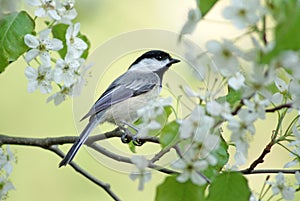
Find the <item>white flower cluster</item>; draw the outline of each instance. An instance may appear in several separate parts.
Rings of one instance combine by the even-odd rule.
[[[53,21],[47,26],[47,28],[39,32],[37,36],[29,34],[25,35],[24,40],[25,44],[30,48],[24,57],[29,66],[25,70],[25,74],[29,82],[28,85],[28,91],[33,92],[39,89],[42,94],[48,94],[52,92],[53,82],[60,90],[48,98],[47,102],[54,100],[56,106],[66,99],[66,97],[75,95],[75,88],[83,84],[84,82],[83,76],[88,67],[85,64],[85,59],[81,57],[83,53],[88,47],[85,41],[78,37],[80,29],[80,23],[73,24],[72,20],[78,15],[74,7],[75,2],[71,0],[67,0],[62,2],[51,0],[30,0],[27,4],[37,7],[34,14],[38,17],[46,17]],[[58,24],[66,24],[68,27],[65,35],[66,47],[61,40],[51,37],[52,26]],[[64,58],[55,59],[53,53],[61,50],[66,48],[66,53]],[[36,61],[37,67],[33,67],[32,62]]]
[[[55,20],[57,23],[72,24],[72,20],[76,18],[77,14],[75,7],[74,9],[75,1],[73,0],[66,0],[62,2],[61,1],[53,0],[27,0],[27,3],[31,6],[37,7],[37,8],[34,13],[36,17],[41,17],[43,18],[48,17],[52,20]]]
[[[193,9],[190,9],[188,13],[188,19],[182,28],[180,35],[188,34],[192,33],[195,29],[198,22],[201,20],[202,14],[199,8],[199,5],[200,1],[196,1],[197,7]]]
[[[266,109],[278,105],[291,104],[291,108],[299,112],[300,106],[300,52],[292,50],[283,51],[268,64],[258,63],[259,58],[262,53],[266,54],[274,49],[274,42],[270,41],[266,44],[261,38],[256,38],[252,35],[246,33],[234,40],[223,39],[222,41],[211,40],[206,43],[206,47],[207,51],[211,57],[211,64],[204,66],[196,64],[195,68],[200,72],[207,72],[208,65],[212,73],[219,74],[221,82],[219,88],[215,84],[214,91],[219,92],[221,87],[230,88],[240,95],[240,100],[236,101],[235,104],[230,104],[230,100],[218,100],[215,92],[205,89],[200,89],[200,91],[195,91],[188,86],[184,86],[183,88],[187,96],[199,99],[199,103],[206,103],[206,110],[199,113],[198,116],[201,116],[201,121],[210,121],[217,125],[226,121],[227,128],[231,131],[231,140],[235,146],[236,150],[235,157],[236,165],[241,165],[245,163],[248,155],[249,141],[255,133],[255,122],[259,119],[264,119],[265,115]],[[223,11],[223,16],[232,21],[233,25],[240,29],[247,29],[252,30],[262,18],[264,15],[268,14],[269,10],[261,4],[259,0],[232,0],[230,4]],[[181,135],[185,138],[190,138],[195,129],[199,126],[201,130],[207,132],[211,129],[208,122],[200,125],[198,121],[194,116],[195,110],[190,117],[183,121],[182,130],[184,130]],[[292,149],[292,156],[300,157],[300,144],[299,123],[297,120],[291,134],[296,140],[289,144]],[[237,46],[238,40],[243,37],[248,37],[254,46],[249,49],[243,48],[243,46]],[[296,164],[298,159],[295,159],[286,165],[289,167]],[[205,82],[205,79],[195,77],[201,82]],[[206,112],[210,117],[205,119]],[[204,83],[205,87],[210,83]],[[206,78],[211,76],[206,74]]]
[[[152,131],[158,130],[164,127],[164,125],[167,121],[167,115],[165,112],[164,107],[167,106],[171,106],[172,102],[172,101],[171,97],[167,98],[160,98],[153,101],[148,104],[137,112],[142,122],[142,123],[138,125],[138,131],[137,136],[140,137],[144,137],[150,135],[154,135],[158,132],[154,133],[150,133]]]
[[[131,162],[136,166],[137,170],[137,171],[132,172],[129,176],[132,180],[140,179],[139,180],[138,190],[142,191],[144,188],[144,183],[149,182],[151,179],[151,175],[150,171],[147,171],[147,168],[149,164],[148,160],[145,157],[141,156],[134,156],[131,158]]]
[[[6,146],[6,147],[5,151],[2,146],[0,149],[0,200],[2,200],[6,198],[8,191],[15,189],[13,185],[9,180],[9,177],[12,172],[13,167],[12,164],[13,163],[15,162],[15,159],[12,152],[11,151],[9,146]]]
[[[203,176],[201,172],[205,170],[210,166],[215,166],[217,163],[217,158],[211,153],[219,148],[220,136],[215,132],[214,125],[214,118],[206,114],[205,108],[198,105],[195,107],[190,116],[182,121],[179,130],[179,134],[181,141],[179,145],[179,150],[182,154],[180,159],[173,164],[173,168],[178,169],[182,171],[180,175],[176,178],[180,182],[185,182],[190,179],[194,184],[201,185],[205,184],[206,180]]]
[[[263,14],[265,9],[261,6],[260,1],[261,0],[231,0],[231,5],[227,7],[223,10],[223,14],[225,18],[231,20],[235,26],[241,29],[246,28],[246,27],[256,25],[260,18]]]

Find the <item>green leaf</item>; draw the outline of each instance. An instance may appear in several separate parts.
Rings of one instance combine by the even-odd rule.
[[[132,153],[136,153],[136,147],[131,140],[128,144],[129,149]]]
[[[171,122],[170,122],[162,129],[159,140],[162,147],[163,148],[165,148],[174,145],[176,143],[179,136],[179,125],[175,120]]]
[[[229,103],[232,109],[237,103],[239,103],[242,97],[242,93],[241,90],[234,90],[233,88],[229,87],[228,90],[228,92],[226,96],[220,97],[217,99],[217,102],[222,103],[226,102],[225,101]]]
[[[275,46],[273,50],[262,57],[262,63],[268,63],[274,58],[279,55],[279,53],[285,50],[300,50],[300,27],[299,29],[300,21],[300,2],[296,0],[278,0],[280,1],[275,1],[274,6],[275,6],[273,15],[278,22],[276,26],[274,34],[275,40]]]
[[[212,180],[216,177],[215,176],[219,174],[219,172],[223,167],[223,166],[227,164],[229,158],[228,147],[227,143],[226,142],[222,136],[221,135],[221,140],[218,149],[215,150],[210,153],[217,159],[217,164],[214,166],[209,166],[205,171],[201,172],[210,179]]]
[[[237,172],[223,172],[223,173],[217,176],[212,182],[209,188],[209,193],[207,199],[209,201],[244,201],[249,200],[251,193],[250,188],[249,190],[248,182],[244,176],[241,173]]]
[[[68,26],[69,25],[63,24],[57,24],[52,27],[52,31],[53,37],[58,39],[62,41],[63,43],[63,47],[62,49],[58,51],[61,58],[64,58],[67,52],[67,48],[66,39],[65,37]]]
[[[87,58],[89,53],[89,49],[91,45],[90,41],[88,40],[87,36],[80,33],[79,32],[78,37],[81,38],[88,46],[88,47],[83,53],[81,56],[81,58],[87,59],[85,58]]]
[[[173,109],[172,111],[172,106],[168,105],[166,106],[164,106],[164,111],[167,117],[169,117],[172,113]]]
[[[210,11],[218,0],[198,0],[199,9],[201,10],[202,16],[203,17]]]
[[[0,73],[3,72],[6,67],[11,63],[17,60],[19,56],[21,56],[28,48],[24,42],[24,36],[27,34],[33,33],[35,26],[33,19],[24,11],[19,11],[21,12],[12,13],[8,15],[3,16],[3,17],[0,21]]]
[[[58,24],[52,27],[52,33],[55,38],[59,39],[63,42],[63,46],[65,46],[60,50],[58,51],[61,58],[64,58],[67,52],[67,48],[66,39],[65,37],[67,29],[69,26],[70,25],[62,24]],[[82,58],[86,59],[87,58],[90,46],[91,45],[89,40],[88,40],[87,36],[83,35],[84,34],[79,33],[77,37],[83,40],[88,46],[88,47],[83,53],[81,57]]]
[[[180,183],[176,180],[176,176],[168,176],[163,183],[158,186],[156,194],[155,201],[199,201],[204,200],[204,193],[206,186],[198,186],[189,181],[184,183]]]

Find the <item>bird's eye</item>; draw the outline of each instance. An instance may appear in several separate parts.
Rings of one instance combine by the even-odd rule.
[[[159,55],[155,57],[157,58],[155,59],[159,60],[163,60],[163,56],[161,55]]]

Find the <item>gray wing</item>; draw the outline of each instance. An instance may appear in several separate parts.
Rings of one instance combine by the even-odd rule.
[[[98,113],[105,110],[111,106],[115,104],[123,101],[131,97],[137,96],[141,94],[149,91],[153,88],[160,83],[160,78],[155,73],[149,72],[132,71],[128,71],[115,80],[108,88],[100,97],[95,103],[93,107],[90,110],[81,120],[85,119],[90,116],[93,116]]]

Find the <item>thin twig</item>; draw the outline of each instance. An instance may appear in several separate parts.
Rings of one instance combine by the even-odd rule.
[[[292,103],[285,103],[287,104],[283,104],[276,107],[270,109],[266,109],[266,113],[267,112],[271,113],[285,108],[291,108],[292,107]]]
[[[246,175],[259,174],[273,174],[280,173],[280,172],[284,174],[295,174],[296,172],[300,172],[300,169],[262,169],[254,170],[250,172],[249,173],[248,169],[246,169],[244,170],[238,171]]]
[[[92,148],[96,151],[116,161],[121,162],[127,163],[129,164],[133,164],[130,158],[119,155],[112,152],[95,143],[91,143],[93,144],[88,144],[88,146]],[[150,161],[149,165],[148,166],[149,168],[154,169],[160,172],[167,174],[179,174],[179,173],[170,169],[164,168],[160,166],[156,165]]]
[[[101,181],[88,173],[88,172],[83,169],[74,162],[72,162],[74,161],[70,162],[70,166],[77,172],[92,182],[99,186],[103,189],[116,201],[121,201],[121,200],[111,189],[110,185]],[[47,148],[47,149],[53,152],[62,158],[65,156],[63,152],[55,146],[51,146]]]
[[[270,153],[272,146],[276,143],[273,140],[266,145],[268,146],[266,146],[261,154],[246,170],[242,170],[245,171],[242,173],[246,174],[249,174],[253,172],[257,165],[264,162],[264,159],[267,154]]]
[[[171,145],[170,147],[163,149],[159,152],[156,154],[155,155],[150,161],[153,163],[155,163],[157,161],[163,156],[167,153],[169,152],[172,147]]]

